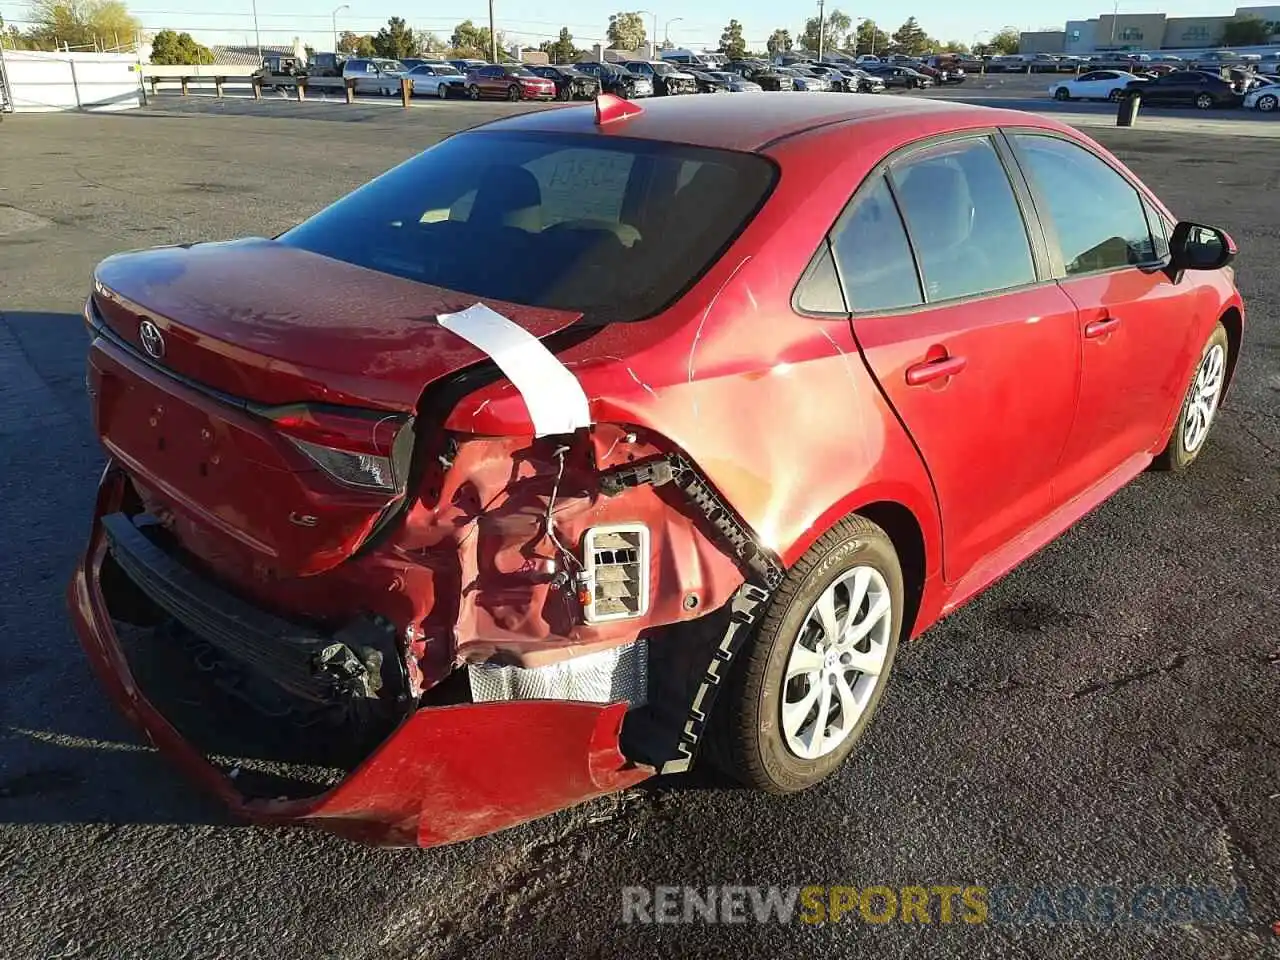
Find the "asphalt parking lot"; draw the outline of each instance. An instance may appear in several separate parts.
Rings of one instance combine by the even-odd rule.
[[[0,955],[17,958],[112,957],[389,958],[678,955],[1256,958],[1280,954],[1280,738],[1280,583],[1280,469],[1280,168],[1273,139],[1219,134],[1189,137],[1153,120],[1131,130],[1091,129],[1184,216],[1224,225],[1239,241],[1238,280],[1247,302],[1246,350],[1204,456],[1184,478],[1147,474],[988,593],[903,650],[882,711],[860,750],[832,781],[792,799],[753,795],[698,778],[655,785],[465,845],[435,850],[370,851],[311,831],[236,826],[153,753],[102,698],[67,624],[62,592],[85,533],[101,463],[83,391],[84,337],[78,315],[93,264],[120,248],[277,232],[455,128],[512,110],[507,105],[440,104],[405,115],[384,105],[252,104],[227,100],[119,115],[8,117],[0,128],[0,648]],[[1059,910],[988,923],[634,926],[621,923],[622,887],[666,885],[948,884],[1039,889],[1245,888],[1248,914],[1224,923],[1173,914],[1112,923]]]

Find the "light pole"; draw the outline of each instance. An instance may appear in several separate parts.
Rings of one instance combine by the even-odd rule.
[[[252,8],[255,31],[255,43],[257,50],[257,54],[260,64],[262,60],[262,52],[256,4],[256,0],[252,0]]]
[[[650,15],[653,19],[653,34],[649,44],[651,51],[651,58],[656,59],[657,55],[658,18],[657,14],[647,10],[639,10],[634,12],[639,15]]]
[[[819,24],[818,49],[818,60],[822,61],[824,50],[825,30],[824,7],[824,0],[818,0]]]
[[[489,26],[491,37],[491,63],[498,63],[497,42],[494,13],[494,7],[493,0],[489,0],[488,4],[489,20]]]
[[[680,17],[674,17],[665,22],[664,29],[664,48],[670,46],[669,31],[670,24],[684,20],[686,18]]]
[[[1110,37],[1110,46],[1114,48],[1116,39],[1116,23],[1118,16],[1119,0],[1114,0],[1113,5],[1113,13],[1111,22]]]
[[[349,5],[343,4],[333,10],[332,15],[333,38],[334,44],[334,53],[337,54],[339,42],[338,33],[336,22],[336,16],[338,12],[350,9]]]

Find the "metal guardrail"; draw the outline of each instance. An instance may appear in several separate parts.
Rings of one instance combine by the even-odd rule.
[[[150,87],[150,95],[156,95],[161,84],[180,84],[181,96],[189,96],[192,86],[204,86],[212,82],[216,97],[223,97],[228,83],[240,84],[249,83],[252,87],[253,99],[262,100],[264,88],[294,88],[296,101],[303,102],[309,89],[344,91],[347,104],[356,103],[356,78],[261,75],[247,76],[241,73],[229,73],[225,75],[203,73],[187,75],[147,75],[143,78]],[[400,80],[400,94],[403,106],[409,108],[413,94],[414,80],[403,76]]]

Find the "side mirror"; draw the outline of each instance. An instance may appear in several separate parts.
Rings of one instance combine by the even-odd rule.
[[[1170,238],[1170,268],[1178,272],[1185,270],[1215,270],[1229,265],[1236,256],[1237,248],[1231,237],[1222,229],[1183,220],[1176,225]]]

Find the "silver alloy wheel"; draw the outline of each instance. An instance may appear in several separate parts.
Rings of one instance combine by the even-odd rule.
[[[447,99],[448,93],[448,85],[442,82],[437,85],[437,95],[439,99]]]
[[[1213,97],[1207,93],[1202,93],[1196,98],[1195,103],[1197,108],[1206,110],[1212,108],[1214,104]]]
[[[851,568],[830,584],[810,609],[793,644],[787,663],[781,705],[781,725],[787,749],[801,759],[815,760],[835,750],[853,730],[865,710],[881,677],[893,628],[891,593],[882,574],[872,566],[861,565]]]
[[[1273,95],[1266,95],[1259,98],[1257,102],[1257,107],[1260,111],[1267,112],[1273,112],[1280,103],[1280,99]]]
[[[1225,365],[1225,350],[1221,345],[1215,343],[1204,356],[1190,389],[1183,430],[1183,447],[1187,453],[1194,453],[1204,442],[1217,409],[1224,381]]]

